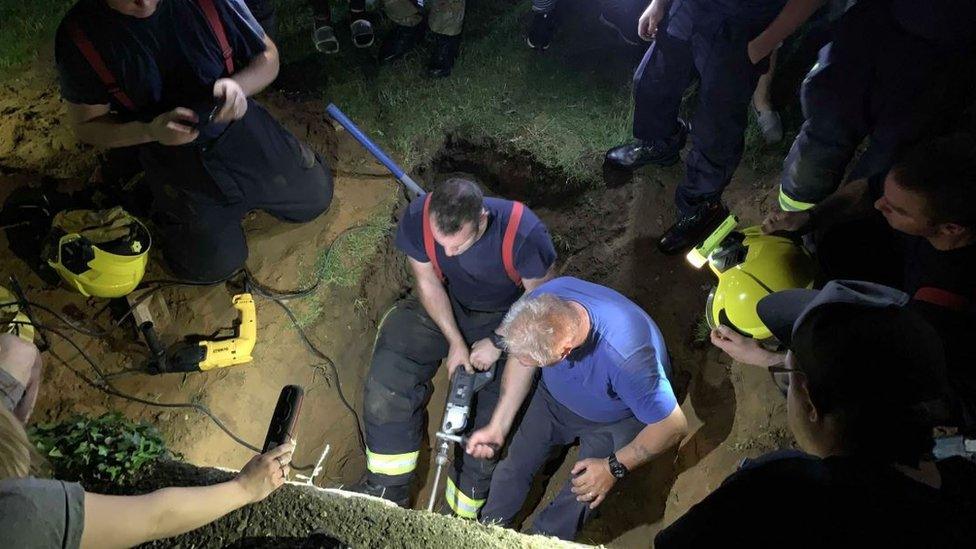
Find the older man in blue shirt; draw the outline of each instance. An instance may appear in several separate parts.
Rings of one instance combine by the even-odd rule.
[[[510,357],[502,382],[501,395],[489,425],[471,435],[466,450],[476,457],[490,457],[503,445],[517,413],[530,390],[538,367],[542,370],[539,383],[505,457],[494,472],[487,502],[481,512],[481,521],[509,525],[521,509],[535,474],[555,448],[580,441],[579,460],[571,470],[574,476],[535,521],[532,531],[572,540],[593,509],[603,501],[616,482],[641,465],[681,441],[688,427],[666,375],[671,367],[661,331],[640,307],[611,289],[568,276],[545,283],[514,304],[497,330]]]

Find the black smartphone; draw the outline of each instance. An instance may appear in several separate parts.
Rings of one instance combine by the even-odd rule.
[[[295,385],[287,385],[281,391],[273,415],[271,419],[262,451],[264,453],[285,443],[293,436],[298,419],[304,394],[303,387]]]
[[[193,126],[198,129],[203,128],[211,124],[218,113],[223,106],[223,98],[212,98],[199,103],[191,107],[197,116],[197,121]]]

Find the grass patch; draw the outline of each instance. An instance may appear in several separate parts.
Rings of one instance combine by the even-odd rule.
[[[52,42],[57,26],[65,12],[74,4],[74,0],[1,0],[0,5],[0,80],[5,80],[14,75],[36,59],[44,44]]]
[[[334,20],[341,46],[339,55],[327,56],[315,52],[311,44],[311,18],[305,0],[282,0],[279,4],[279,40],[285,65],[280,80],[283,87],[321,93],[326,102],[334,102],[408,170],[424,165],[438,152],[446,134],[493,139],[498,145],[527,152],[546,165],[562,170],[575,182],[595,183],[601,179],[598,167],[606,150],[631,138],[632,74],[645,48],[620,45],[613,34],[598,23],[599,3],[571,0],[560,3],[563,18],[552,47],[544,53],[530,50],[523,41],[529,17],[529,3],[516,0],[498,0],[468,4],[462,50],[451,78],[430,80],[423,71],[430,54],[429,45],[420,47],[405,60],[388,67],[376,64],[376,47],[359,51],[349,43],[347,22],[338,11]],[[783,46],[774,83],[774,100],[780,107],[788,131],[782,143],[766,145],[751,114],[742,163],[759,172],[778,172],[802,118],[796,96],[800,81],[813,61],[810,51],[799,51],[807,32],[805,28]],[[681,110],[682,116],[691,116],[697,103],[697,85],[687,91]],[[381,44],[387,25],[380,25],[377,42]]]
[[[295,310],[298,323],[303,328],[312,325],[324,312],[323,294],[329,287],[350,288],[360,283],[367,267],[390,236],[392,225],[389,208],[383,207],[377,210],[365,223],[351,228],[339,235],[330,247],[317,257],[313,275],[318,278],[320,286],[318,290],[301,300],[300,304]],[[355,304],[357,310],[365,311],[365,302],[358,299]]]
[[[469,5],[462,52],[451,78],[429,79],[424,70],[430,52],[427,45],[393,66],[377,66],[367,53],[353,49],[347,40],[343,21],[336,21],[342,48],[340,55],[329,57],[314,53],[309,39],[310,21],[301,0],[285,0],[280,9],[282,51],[293,73],[284,75],[290,87],[296,71],[301,73],[304,87],[324,90],[325,100],[334,102],[409,169],[430,160],[447,133],[490,138],[505,146],[529,152],[541,162],[559,168],[576,180],[594,180],[592,162],[602,157],[606,149],[630,138],[630,81],[634,52],[629,50],[618,62],[606,63],[602,56],[620,56],[621,47],[607,52],[602,44],[580,51],[568,30],[552,48],[560,52],[541,54],[526,47],[523,37],[529,3],[510,0]],[[594,16],[587,24],[591,31],[603,30]]]
[[[329,250],[320,256],[316,269],[322,283],[339,287],[350,287],[360,282],[368,262],[379,250],[381,245],[391,233],[392,225],[386,211],[380,215],[376,215],[364,224],[350,229],[338,237]]]

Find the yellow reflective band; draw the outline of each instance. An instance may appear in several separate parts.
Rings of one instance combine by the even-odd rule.
[[[780,207],[784,211],[802,211],[807,210],[817,205],[814,203],[803,202],[792,198],[786,194],[781,185],[778,198]]]
[[[468,519],[477,519],[478,512],[485,503],[486,499],[474,499],[469,497],[457,488],[452,478],[448,477],[445,489],[445,498],[448,504],[457,516]]]
[[[371,451],[367,448],[366,454],[367,460],[367,469],[372,473],[394,476],[412,472],[416,467],[419,455],[419,451],[401,454],[378,454]]]

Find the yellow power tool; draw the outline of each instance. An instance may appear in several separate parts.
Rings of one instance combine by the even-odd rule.
[[[230,337],[210,339],[193,338],[194,340],[179,342],[167,349],[162,346],[157,336],[152,321],[146,320],[137,322],[152,355],[146,367],[153,374],[163,373],[204,371],[247,363],[252,360],[251,354],[256,342],[257,331],[255,305],[251,293],[242,293],[234,296],[232,302],[239,315],[238,320],[234,327],[234,334]]]

